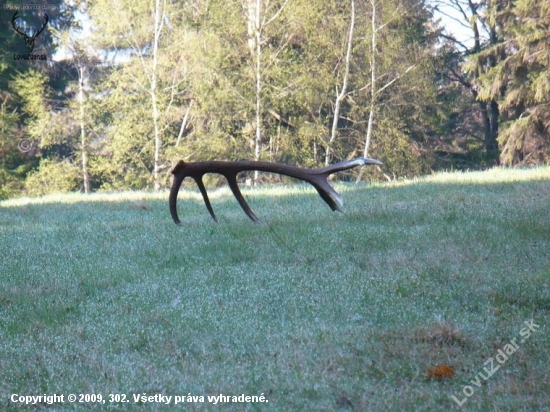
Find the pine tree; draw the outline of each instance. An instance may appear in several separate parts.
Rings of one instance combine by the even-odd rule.
[[[502,27],[505,41],[494,48],[493,53],[507,54],[505,58],[484,76],[480,93],[481,99],[498,99],[503,119],[498,140],[501,147],[501,161],[505,164],[538,163],[550,160],[550,3],[546,1],[530,0],[518,0],[499,12],[497,16],[498,24]]]

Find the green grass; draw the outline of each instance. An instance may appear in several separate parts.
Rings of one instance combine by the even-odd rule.
[[[332,213],[310,187],[301,186],[243,191],[264,225],[251,224],[227,189],[209,190],[220,222],[214,224],[196,192],[180,192],[179,211],[183,226],[174,226],[168,213],[167,194],[137,193],[51,196],[38,199],[18,199],[0,202],[0,410],[30,410],[10,401],[11,395],[100,393],[108,402],[109,394],[126,394],[130,403],[40,405],[32,410],[165,410],[396,411],[487,410],[512,411],[550,410],[550,167],[525,170],[495,169],[487,172],[440,174],[417,180],[367,186],[338,185],[345,199],[345,214]],[[484,362],[511,341],[531,318],[540,326],[494,374],[480,385],[461,408],[450,397],[464,398],[463,388],[483,370]],[[205,402],[183,405],[135,404],[131,394],[205,396]],[[270,403],[211,405],[206,395],[264,395]],[[451,365],[456,375],[445,379],[428,379],[428,370],[438,364]]]

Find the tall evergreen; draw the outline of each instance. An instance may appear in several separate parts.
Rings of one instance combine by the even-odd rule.
[[[501,128],[498,139],[501,149],[501,162],[507,164],[539,163],[550,160],[550,3],[545,1],[529,0],[519,0],[515,2],[507,2],[495,15],[495,21],[502,28],[503,40],[480,56],[500,55],[504,57],[482,79],[481,99],[488,100],[493,99],[498,100],[502,118]]]

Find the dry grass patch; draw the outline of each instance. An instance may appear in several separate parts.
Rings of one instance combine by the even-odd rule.
[[[421,327],[414,333],[413,338],[414,341],[427,342],[439,346],[457,346],[462,347],[466,346],[467,340],[462,330],[453,322],[438,319],[427,327]]]

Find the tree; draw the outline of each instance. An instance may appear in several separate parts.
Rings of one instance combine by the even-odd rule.
[[[89,80],[88,67],[81,63],[79,63],[77,68],[78,72],[78,82],[79,88],[78,94],[79,116],[80,136],[80,140],[82,175],[84,189],[84,193],[88,194],[91,190],[90,177],[88,170],[88,164],[89,150],[88,143],[85,120],[85,87]]]
[[[67,161],[78,168],[84,190],[162,188],[169,181],[168,167],[177,160],[233,160],[268,157],[272,161],[308,166],[317,166],[361,155],[382,158],[389,176],[417,175],[433,167],[441,134],[454,133],[452,116],[464,119],[463,108],[468,102],[448,80],[456,73],[469,83],[469,91],[480,95],[492,67],[488,53],[494,51],[480,34],[480,54],[458,54],[456,43],[437,44],[438,32],[426,3],[413,0],[351,0],[344,2],[317,0],[193,0],[180,3],[164,0],[135,1],[83,0],[76,3],[92,25],[92,38],[77,38],[71,57],[53,64],[54,69],[22,70],[3,97],[0,128],[17,137],[15,143],[3,136],[1,152],[15,154],[3,163],[15,171],[18,161],[17,139],[23,136],[36,140],[36,154],[44,159],[39,170],[45,177],[66,169]],[[498,8],[490,9],[488,0],[476,10],[479,27],[491,27],[490,15],[501,16]],[[462,64],[468,58],[479,74],[465,73]],[[63,32],[58,26],[50,34],[62,45]],[[451,62],[446,82],[441,75],[442,65]],[[490,115],[490,101],[477,101],[478,108],[485,104]],[[30,151],[25,157],[38,163]],[[469,0],[445,0],[465,3],[470,8]],[[90,55],[87,44],[94,46]]]
[[[243,0],[243,7],[247,22],[248,44],[251,56],[254,62],[255,92],[255,131],[254,156],[255,160],[260,160],[262,151],[262,123],[263,97],[262,93],[263,89],[263,70],[262,59],[263,45],[270,39],[266,37],[266,30],[269,25],[274,22],[284,9],[289,0],[284,0],[282,4],[273,6],[269,0],[265,3],[261,0]],[[255,171],[254,178],[254,182],[258,181],[259,172]]]
[[[502,115],[502,122],[498,142],[502,148],[500,159],[505,164],[541,163],[550,159],[550,36],[550,3],[532,0],[520,0],[503,5],[497,9],[493,17],[495,24],[502,28],[502,40],[478,55],[478,59],[489,59],[496,55],[504,57],[481,78],[479,98],[485,101],[498,101]]]
[[[80,170],[82,178],[82,186],[85,194],[91,193],[91,178],[89,168],[90,148],[89,137],[92,127],[93,117],[88,95],[93,89],[91,82],[97,80],[93,77],[96,67],[100,63],[89,46],[84,44],[73,35],[69,33],[65,45],[68,51],[71,55],[67,61],[71,69],[70,72],[74,79],[78,87],[74,87],[74,97],[67,106],[67,117],[74,119],[74,128],[78,130],[79,138],[74,141],[75,150],[80,156]]]
[[[22,109],[24,122],[26,126],[27,136],[34,142],[39,142],[40,145],[48,145],[55,140],[55,123],[53,122],[52,115],[51,99],[52,91],[48,84],[48,78],[41,72],[30,69],[30,70],[20,73],[15,77],[12,87],[14,91],[22,101]]]
[[[163,153],[166,143],[166,136],[179,126],[183,109],[180,100],[185,91],[185,83],[187,78],[186,65],[182,58],[186,53],[179,53],[186,45],[181,43],[182,32],[185,28],[185,20],[178,5],[162,0],[154,0],[144,3],[99,0],[89,3],[89,12],[94,26],[96,46],[111,53],[119,52],[119,60],[114,63],[110,79],[103,84],[109,101],[108,107],[116,113],[111,117],[115,126],[110,130],[109,149],[115,163],[109,173],[112,177],[121,172],[136,177],[146,171],[152,172],[152,185],[156,190],[163,186],[163,173],[169,165]],[[139,184],[148,184],[148,178],[142,177]],[[127,181],[127,177],[123,177],[121,181]]]
[[[284,151],[288,159],[294,159],[296,147],[287,147],[301,144],[290,137],[298,126],[290,117],[299,117],[303,103],[298,103],[301,87],[301,75],[298,68],[304,61],[300,48],[302,37],[302,16],[299,2],[272,1],[268,2],[240,1],[211,2],[209,7],[196,35],[202,37],[200,42],[191,42],[190,49],[196,46],[190,57],[190,68],[193,72],[190,83],[194,111],[186,143],[196,148],[190,152],[196,155],[199,150],[203,157],[208,158],[223,156],[228,159],[259,158],[267,154],[271,160],[276,160]]]
[[[435,104],[436,95],[431,72],[436,38],[427,25],[430,16],[425,7],[414,2],[377,2],[374,15],[375,61],[373,66],[372,40],[373,36],[372,2],[355,0],[353,5],[348,2],[333,3],[308,1],[303,3],[303,11],[294,3],[286,7],[292,7],[292,15],[301,13],[302,27],[295,37],[301,40],[295,48],[299,50],[299,65],[295,72],[295,83],[300,85],[290,97],[300,101],[296,104],[301,110],[291,116],[301,142],[309,142],[309,156],[316,161],[325,163],[334,159],[343,159],[365,153],[365,137],[375,134],[380,137],[373,151],[374,155],[381,155],[380,149],[383,145],[386,158],[398,174],[412,165],[423,163],[417,156],[408,156],[401,166],[396,167],[403,152],[390,152],[399,145],[392,145],[391,141],[401,140],[406,148],[414,150],[415,140],[423,139],[421,121],[418,127],[411,123],[420,119],[421,105]],[[404,128],[391,126],[398,125],[400,117],[409,117]],[[374,87],[371,81],[374,72],[375,78]],[[408,82],[399,82],[405,76]],[[387,144],[382,145],[382,140],[388,140]],[[370,117],[370,133],[367,131]],[[337,98],[333,98],[335,89]]]
[[[429,131],[426,113],[437,104],[435,90],[433,83],[433,66],[435,59],[436,34],[428,24],[431,16],[425,4],[412,1],[386,2],[369,0],[364,9],[367,18],[365,22],[364,58],[368,63],[366,72],[361,79],[362,83],[353,94],[355,115],[367,119],[365,129],[361,130],[364,136],[362,145],[358,144],[356,150],[361,152],[364,157],[368,157],[371,149],[373,137],[377,136],[376,151],[393,171],[393,175],[402,175],[407,169],[414,174],[422,173],[429,163],[429,158],[419,156],[423,151],[421,144]],[[361,170],[356,180],[362,179]],[[419,128],[419,123],[425,127]]]
[[[353,38],[355,22],[355,1],[351,0],[351,8],[348,38],[344,63],[344,71],[340,90],[337,89],[337,93],[334,105],[334,112],[330,138],[329,138],[325,152],[325,166],[329,165],[331,158],[331,146],[336,138],[338,125],[340,118],[341,106],[348,92],[349,77],[353,45]]]
[[[12,170],[16,168],[20,157],[20,151],[18,151],[18,143],[24,142],[19,135],[17,124],[18,117],[15,109],[10,107],[10,102],[14,96],[8,91],[1,91],[0,94],[0,200],[13,196],[23,188],[18,177]]]
[[[457,17],[448,16],[471,33],[472,41],[468,42],[459,40],[456,35],[444,32],[440,35],[454,48],[457,58],[457,64],[450,63],[447,74],[449,78],[469,90],[478,105],[480,118],[482,123],[483,137],[483,145],[487,160],[497,160],[499,150],[497,141],[499,124],[499,115],[498,98],[484,99],[479,96],[479,78],[496,66],[499,61],[503,59],[502,49],[497,50],[498,46],[502,41],[499,31],[500,27],[496,23],[495,16],[508,0],[484,0],[476,3],[471,0],[442,0],[433,2],[437,7],[446,5],[453,8]]]
[[[0,8],[0,19],[3,23],[4,30],[0,31],[0,134],[0,175],[4,176],[2,184],[4,193],[12,193],[16,190],[23,192],[23,181],[29,172],[38,165],[38,156],[43,155],[41,144],[43,139],[50,139],[57,125],[49,111],[59,102],[58,96],[62,96],[66,85],[66,79],[63,73],[63,66],[56,63],[52,59],[59,45],[56,39],[55,31],[65,29],[73,24],[75,7],[73,3],[57,7],[41,0],[36,4],[44,5],[43,9],[26,9],[15,4],[14,8],[6,7]],[[11,20],[17,10],[19,24],[26,30],[32,31],[44,23],[44,13],[48,14],[48,23],[36,40],[33,54],[45,55],[47,60],[26,60],[15,58],[14,55],[22,55],[25,51],[25,43],[11,26]]]

